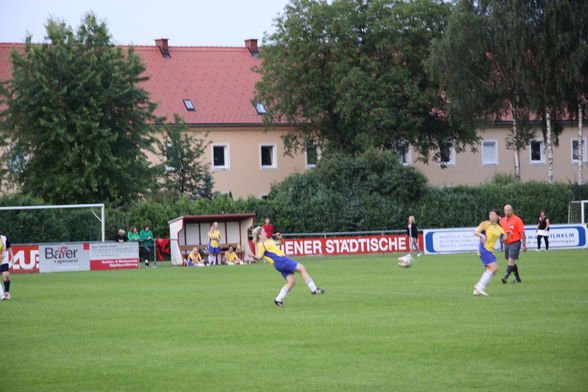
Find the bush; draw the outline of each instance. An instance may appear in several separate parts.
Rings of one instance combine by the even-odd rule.
[[[426,186],[424,177],[411,168],[397,164],[394,155],[385,153],[375,157],[369,153],[356,160],[343,156],[321,161],[317,168],[302,174],[294,174],[273,187],[267,200],[251,198],[234,200],[228,196],[218,196],[211,200],[193,200],[186,197],[174,198],[158,196],[127,207],[106,209],[106,240],[113,239],[119,227],[127,230],[134,225],[140,228],[145,224],[150,225],[156,237],[169,238],[168,221],[179,216],[236,213],[256,213],[256,224],[262,224],[264,217],[270,217],[278,230],[284,232],[325,232],[404,229],[407,216],[415,215],[420,228],[436,228],[474,226],[487,217],[488,210],[497,209],[501,212],[505,204],[511,204],[517,214],[528,224],[535,224],[540,210],[544,208],[552,223],[566,223],[569,201],[588,199],[588,185],[568,184],[551,184],[537,182],[500,184],[493,183],[472,187],[430,188]],[[100,226],[89,210],[38,210],[2,211],[0,215],[0,233],[6,235],[15,243],[31,243],[100,240]],[[24,195],[11,195],[0,198],[0,206],[44,205],[41,200]]]
[[[426,191],[426,178],[413,168],[401,165],[395,155],[389,152],[378,152],[373,150],[356,157],[341,154],[322,159],[314,170],[290,176],[280,184],[273,187],[268,197],[269,211],[276,226],[282,231],[289,232],[356,231],[388,228],[396,223],[406,207],[418,202]]]

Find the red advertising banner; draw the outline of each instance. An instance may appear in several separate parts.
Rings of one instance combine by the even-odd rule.
[[[39,273],[39,245],[14,245],[10,248],[13,250],[14,256],[10,270],[11,273]]]
[[[90,270],[103,270],[120,269],[124,269],[139,268],[139,258],[130,258],[128,259],[121,259],[99,260],[90,260]]]
[[[357,254],[380,253],[403,252],[409,252],[409,245],[408,236],[404,235],[383,235],[381,236],[343,237],[321,238],[285,239],[282,249],[287,256],[331,255]],[[423,238],[419,234],[419,245],[422,249]]]

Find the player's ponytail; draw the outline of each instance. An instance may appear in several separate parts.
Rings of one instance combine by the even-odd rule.
[[[252,230],[252,238],[253,242],[257,244],[259,241],[259,236],[261,232],[263,229],[260,225]]]

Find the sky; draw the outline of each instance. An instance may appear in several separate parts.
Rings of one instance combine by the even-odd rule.
[[[56,18],[77,29],[84,14],[92,10],[100,20],[105,21],[113,38],[113,43],[119,45],[153,45],[156,38],[169,38],[169,46],[243,46],[246,39],[257,38],[261,44],[265,32],[271,34],[274,30],[274,19],[281,14],[289,0],[110,0],[0,0],[0,42],[24,42],[27,33],[32,34],[33,42],[43,42],[45,35],[45,24],[50,17]]]

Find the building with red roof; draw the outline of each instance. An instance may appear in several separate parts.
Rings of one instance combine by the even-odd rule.
[[[255,83],[261,78],[253,69],[262,65],[259,58],[257,40],[249,38],[242,47],[200,47],[170,46],[167,39],[158,39],[153,46],[134,46],[135,50],[145,63],[148,80],[141,83],[158,105],[156,113],[173,121],[173,113],[180,114],[195,132],[208,133],[207,140],[211,142],[204,159],[209,162],[215,185],[214,191],[232,193],[234,197],[262,197],[269,192],[271,184],[279,182],[294,172],[302,172],[313,166],[312,154],[299,153],[291,157],[285,155],[281,136],[294,129],[288,123],[266,131],[263,125],[263,109],[254,102]],[[401,160],[408,165],[414,165],[428,177],[430,184],[442,186],[479,184],[488,181],[497,173],[513,173],[513,151],[506,149],[506,136],[512,126],[511,118],[505,118],[494,126],[481,132],[482,141],[477,152],[466,151],[458,154],[450,148],[446,153],[447,158],[443,165],[433,162],[425,164],[417,160],[417,156],[410,146],[400,152]],[[554,167],[556,182],[577,181],[577,157],[573,149],[578,143],[577,126],[566,123],[555,151]],[[538,136],[521,155],[521,174],[524,181],[534,180],[547,181],[547,166],[543,139],[539,130]],[[0,79],[5,80],[11,78],[10,50],[24,48],[24,43],[0,43]],[[156,161],[161,158],[151,155],[150,159]],[[588,154],[584,153],[585,163]]]

